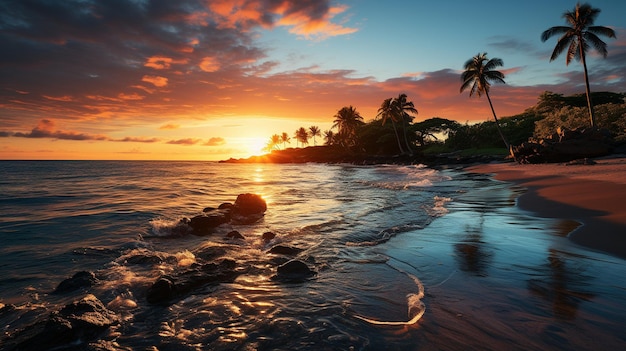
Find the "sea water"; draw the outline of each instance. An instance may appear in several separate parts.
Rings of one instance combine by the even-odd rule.
[[[0,161],[0,306],[15,306],[0,313],[1,342],[89,292],[122,317],[122,322],[90,343],[93,348],[129,350],[329,350],[514,349],[525,350],[553,348],[576,349],[617,348],[626,341],[623,328],[626,299],[626,271],[623,260],[575,246],[565,236],[578,224],[564,214],[564,219],[543,219],[515,207],[515,200],[524,190],[505,183],[451,169],[434,169],[419,165],[390,165],[368,166],[309,164],[230,164],[206,162]],[[146,291],[162,274],[176,274],[201,261],[197,252],[214,248],[247,269],[232,282],[202,286],[164,306],[146,302]],[[268,209],[261,221],[248,225],[223,224],[208,236],[199,236],[174,230],[183,218],[200,214],[203,208],[233,201],[242,193],[256,193],[266,200]],[[304,282],[282,283],[271,278],[276,272],[276,257],[267,251],[276,244],[302,249],[296,258],[308,264],[317,274]],[[65,294],[50,294],[60,282],[80,271],[93,271],[99,279],[93,287]],[[237,229],[246,239],[228,239],[226,233]],[[277,235],[269,243],[261,238],[266,231]],[[159,260],[135,260],[143,255]]]

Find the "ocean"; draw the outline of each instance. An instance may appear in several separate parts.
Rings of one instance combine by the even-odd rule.
[[[469,350],[619,349],[625,344],[626,269],[625,260],[574,245],[565,236],[578,225],[565,215],[562,219],[540,218],[514,205],[524,189],[482,175],[468,174],[459,169],[434,169],[421,165],[234,164],[209,162],[135,161],[0,161],[0,346],[1,350],[15,349],[15,344],[33,325],[47,321],[53,313],[91,293],[120,319],[99,335],[56,346],[41,345],[41,350]],[[232,202],[242,193],[258,194],[268,203],[264,217],[254,224],[221,224],[212,234],[202,236],[179,231],[181,220],[201,213],[204,208]],[[196,286],[165,304],[148,303],[146,293],[161,276],[184,276],[200,265],[225,259],[235,261],[238,275],[233,280]],[[299,282],[273,280],[278,266],[291,258],[305,263],[315,274]],[[61,282],[82,271],[93,272],[97,280],[93,285],[60,294],[52,293]],[[298,249],[290,255],[268,253],[277,244]],[[225,235],[236,229],[245,239],[233,239]],[[261,238],[267,231],[276,235],[270,241]]]

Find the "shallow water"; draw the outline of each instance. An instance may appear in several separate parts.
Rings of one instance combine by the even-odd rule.
[[[191,162],[76,162],[54,161],[22,162],[4,161],[0,170],[0,303],[17,305],[17,310],[0,315],[4,336],[10,336],[89,291],[124,318],[124,322],[100,337],[100,344],[124,349],[301,350],[542,349],[617,349],[626,339],[622,330],[626,301],[626,270],[623,260],[573,245],[564,235],[573,226],[571,221],[538,218],[515,207],[515,199],[523,190],[485,177],[452,170],[435,170],[420,166],[282,165],[244,165]],[[147,288],[162,274],[176,274],[205,259],[197,255],[210,249],[225,252],[221,257],[233,258],[245,271],[234,282],[204,286],[166,306],[151,305],[144,299]],[[260,193],[269,205],[263,221],[246,226],[223,225],[211,236],[173,235],[172,229],[181,218],[195,215],[205,207],[233,201],[239,193]],[[284,284],[270,279],[276,269],[276,257],[266,252],[274,244],[285,244],[305,250],[297,256],[317,271],[317,275],[304,283]],[[83,269],[96,272],[101,281],[89,290],[59,296],[49,294],[62,280]],[[241,232],[247,240],[228,240],[224,235],[233,229]],[[269,230],[278,235],[271,243],[263,243],[260,235]],[[138,261],[136,257],[161,256],[159,261]]]

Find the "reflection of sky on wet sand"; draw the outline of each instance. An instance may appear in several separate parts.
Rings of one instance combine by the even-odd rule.
[[[581,224],[572,220],[538,218],[516,207],[509,196],[513,192],[504,185],[500,189],[492,187],[489,194],[460,195],[449,204],[450,214],[436,220],[424,229],[399,236],[389,242],[391,248],[384,253],[395,259],[409,261],[424,284],[426,312],[423,318],[423,338],[437,341],[437,345],[451,349],[475,348],[499,348],[540,349],[545,347],[576,348],[586,344],[589,338],[600,338],[603,346],[619,346],[626,295],[622,294],[626,286],[626,268],[621,259],[590,251],[571,242],[565,235]]]

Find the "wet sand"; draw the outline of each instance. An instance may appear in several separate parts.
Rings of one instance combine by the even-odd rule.
[[[595,165],[540,164],[532,165],[521,165],[513,163],[496,163],[470,166],[465,170],[473,173],[494,174],[496,179],[515,183],[528,190],[516,200],[519,207],[536,213],[539,217],[570,219],[582,224],[567,236],[575,243],[599,251],[626,258],[626,158],[597,159]]]

